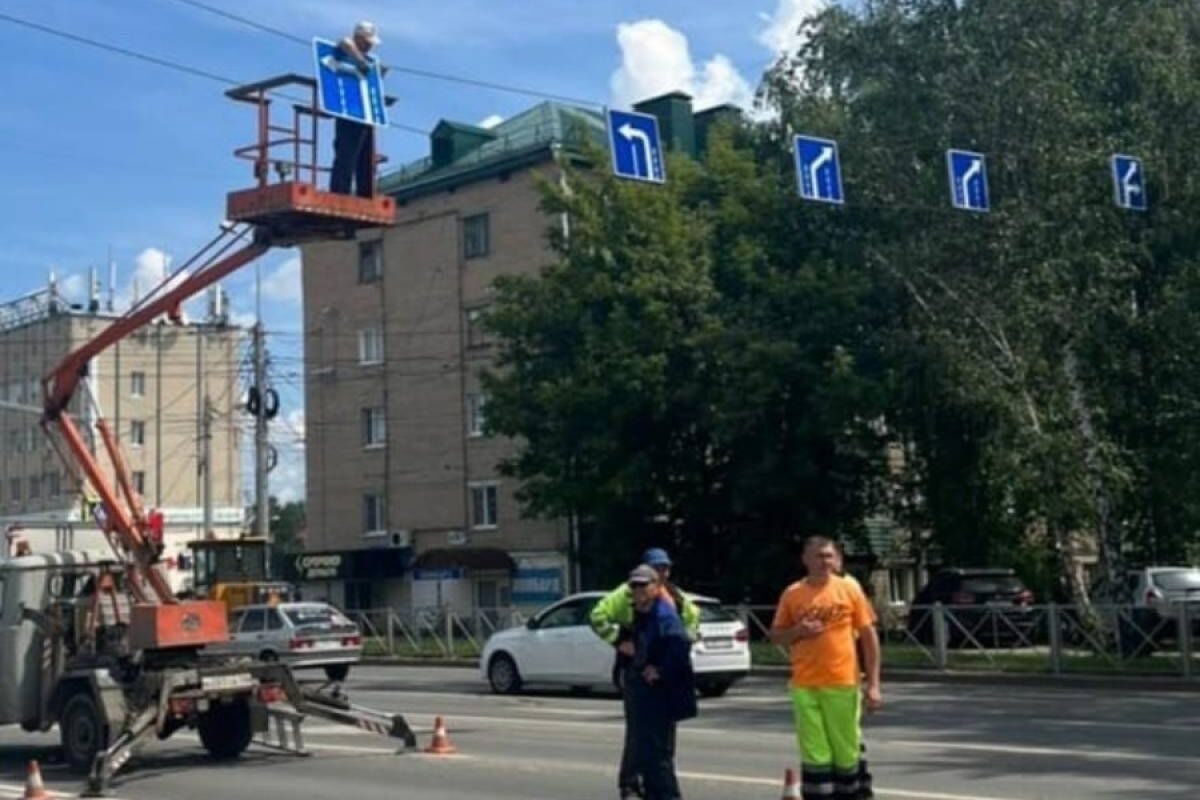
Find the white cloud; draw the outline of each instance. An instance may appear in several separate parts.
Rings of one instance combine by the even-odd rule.
[[[302,296],[301,273],[301,258],[295,257],[284,262],[262,280],[262,294],[265,299],[286,303],[300,304]]]
[[[504,122],[504,117],[496,114],[493,114],[486,117],[478,123],[478,127],[489,129],[493,128]]]
[[[774,13],[770,15],[764,14],[760,15],[766,24],[758,37],[758,41],[767,48],[776,56],[793,53],[802,45],[806,37],[801,34],[802,23],[809,17],[820,11],[828,5],[827,0],[780,0]]]
[[[702,109],[724,103],[732,103],[748,109],[753,99],[753,91],[750,85],[726,56],[717,54],[698,70],[693,60],[686,35],[657,19],[647,19],[618,25],[617,39],[621,52],[621,65],[612,75],[610,83],[613,105],[624,106],[672,91],[683,91],[693,96],[695,108]]]
[[[61,278],[58,282],[58,289],[61,295],[69,302],[82,302],[87,299],[88,285],[88,278],[82,274],[78,273],[73,273]]]
[[[236,327],[243,328],[249,328],[256,324],[257,320],[257,316],[253,313],[247,312],[235,311],[231,310],[228,315],[230,324]]]

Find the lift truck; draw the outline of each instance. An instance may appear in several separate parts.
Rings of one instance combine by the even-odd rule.
[[[332,194],[319,188],[329,170],[318,165],[321,123],[316,81],[304,76],[286,75],[229,90],[227,97],[256,109],[257,139],[234,154],[251,162],[256,185],[228,194],[226,219],[218,235],[134,307],[65,359],[43,380],[44,408],[41,424],[72,476],[91,487],[100,504],[99,522],[113,554],[105,560],[78,553],[32,556],[0,563],[5,655],[0,658],[0,687],[21,689],[0,706],[0,723],[19,723],[28,730],[46,730],[58,724],[67,763],[88,773],[87,795],[101,795],[137,747],[153,735],[163,739],[182,728],[196,728],[206,750],[218,760],[238,757],[258,733],[265,737],[272,725],[279,735],[277,745],[293,751],[302,746],[300,721],[312,715],[399,739],[415,748],[415,737],[402,716],[355,707],[336,685],[302,685],[286,666],[206,654],[205,646],[228,640],[226,604],[211,598],[181,600],[174,596],[158,563],[146,515],[111,427],[101,415],[86,380],[91,359],[146,324],[164,317],[179,321],[182,303],[272,249],[321,240],[352,238],[357,230],[394,224],[394,200],[374,193],[365,197]],[[107,470],[100,465],[89,431],[74,420],[85,402],[93,409],[95,448],[107,455]]]

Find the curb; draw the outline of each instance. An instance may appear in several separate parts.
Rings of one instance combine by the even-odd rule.
[[[1160,675],[1106,675],[1084,674],[1016,673],[977,671],[945,671],[913,669],[890,669],[884,668],[883,676],[884,682],[911,683],[933,683],[955,685],[1000,686],[1067,689],[1118,689],[1132,691],[1173,692],[1200,691],[1200,680]],[[427,667],[478,670],[478,661],[471,659],[397,657],[393,658],[364,658],[361,663],[370,666]],[[752,676],[787,678],[790,670],[784,666],[762,666],[752,668]]]

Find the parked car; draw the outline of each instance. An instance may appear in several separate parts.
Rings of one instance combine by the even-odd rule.
[[[539,611],[523,626],[500,631],[489,638],[481,654],[480,667],[482,676],[496,693],[516,693],[526,684],[555,684],[580,689],[611,685],[614,648],[595,635],[589,624],[590,611],[604,594],[600,592],[586,592],[570,596]],[[692,661],[699,693],[708,698],[723,695],[734,683],[747,675],[751,665],[748,629],[734,614],[722,608],[716,599],[692,595],[700,611],[699,639],[692,647]]]
[[[972,639],[986,647],[997,647],[1016,644],[1032,643],[1034,622],[1032,608],[1034,596],[1012,569],[998,568],[949,568],[938,571],[926,586],[914,597],[907,621],[908,632],[922,644],[934,644],[934,616],[931,607],[938,603],[946,607],[947,645],[953,647],[973,644]]]
[[[345,680],[352,665],[360,661],[362,652],[362,638],[358,627],[334,607],[324,603],[308,602],[293,602],[273,605],[252,605],[234,609],[230,616],[229,627],[231,638],[229,643],[212,648],[221,652],[286,663],[295,668],[323,668],[328,678],[335,681]]]
[[[1110,629],[1116,630],[1121,653],[1127,657],[1150,654],[1159,643],[1177,638],[1179,619],[1186,603],[1193,632],[1200,635],[1200,568],[1188,566],[1152,566],[1126,572],[1124,581],[1114,594],[1103,595],[1095,585],[1092,594],[1102,613],[1107,616]],[[1131,606],[1122,612],[1119,606]]]

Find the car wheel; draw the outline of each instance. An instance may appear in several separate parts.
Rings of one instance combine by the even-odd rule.
[[[268,663],[274,663],[278,662],[278,655],[272,651],[264,651],[259,656],[259,660]]]
[[[494,656],[489,663],[488,672],[489,682],[493,691],[500,694],[509,694],[514,693],[520,689],[522,682],[518,669],[512,658],[507,654],[501,653]]]
[[[65,704],[60,714],[59,723],[62,749],[64,758],[73,771],[86,774],[91,768],[97,754],[108,747],[108,731],[106,723],[101,717],[99,708],[91,692],[86,689],[75,693]]]
[[[335,664],[325,666],[324,671],[327,677],[331,681],[340,682],[345,681],[349,673],[351,666],[350,664]]]
[[[704,681],[697,684],[697,690],[701,697],[708,698],[716,698],[724,696],[730,688],[733,683],[726,681]]]
[[[253,736],[249,705],[245,699],[239,699],[227,704],[215,703],[207,712],[200,716],[198,723],[198,733],[202,744],[212,758],[218,760],[231,760],[240,756],[250,744]]]

